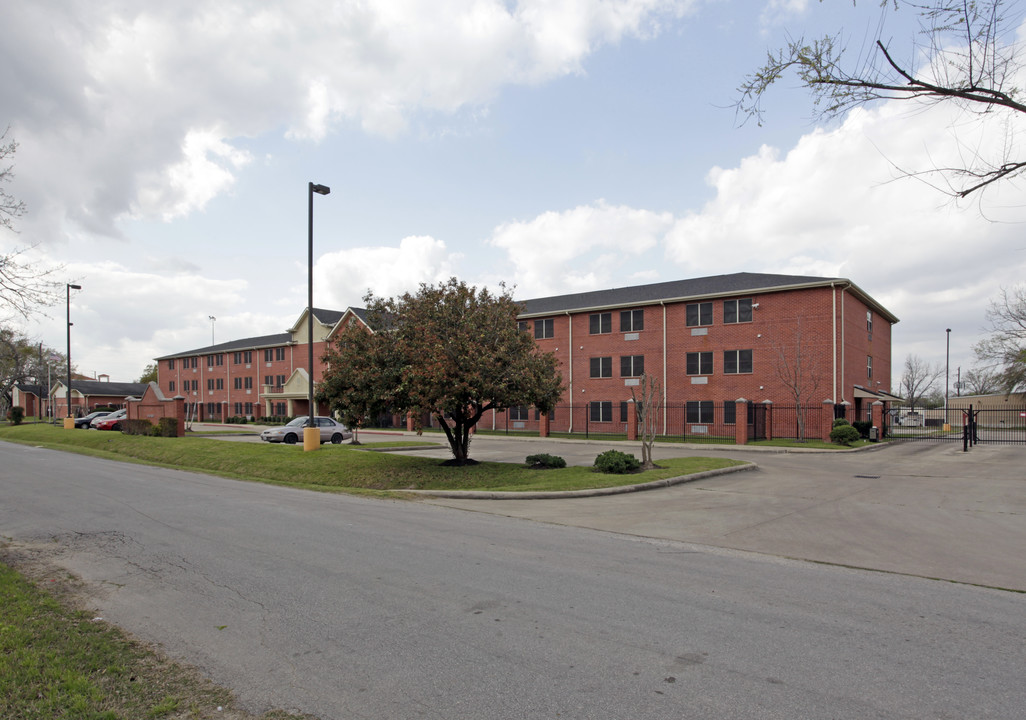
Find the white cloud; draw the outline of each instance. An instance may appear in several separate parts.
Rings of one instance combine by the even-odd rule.
[[[126,4],[109,0],[66,0],[43,5],[21,4],[5,14],[5,42],[0,48],[0,79],[5,89],[6,116],[21,144],[22,194],[35,210],[25,223],[43,242],[60,241],[80,229],[111,237],[118,237],[117,218],[130,215],[168,219],[191,213],[231,186],[238,171],[250,160],[235,141],[285,129],[291,138],[322,139],[340,122],[356,122],[369,132],[388,136],[402,132],[411,116],[422,111],[449,113],[490,102],[504,85],[536,83],[580,70],[584,59],[600,45],[657,32],[660,19],[680,16],[695,0],[524,0],[511,7],[501,0],[393,0],[387,3],[255,2],[245,1]]]
[[[505,251],[514,269],[514,281],[518,297],[537,297],[624,284],[622,268],[659,244],[665,232],[671,228],[674,219],[671,213],[661,213],[621,206],[612,206],[600,200],[593,205],[581,206],[562,212],[547,212],[529,221],[507,223],[496,228],[488,243]]]
[[[444,242],[430,237],[419,236],[403,238],[397,247],[372,247],[356,248],[327,254],[317,259],[314,270],[315,306],[340,309],[351,306],[362,307],[364,294],[369,290],[379,297],[389,297],[409,291],[415,291],[421,283],[439,283],[456,275],[455,266],[461,255],[448,252]]]

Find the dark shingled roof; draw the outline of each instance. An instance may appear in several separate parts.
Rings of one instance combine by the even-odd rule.
[[[521,317],[657,303],[661,301],[679,301],[747,293],[779,291],[794,287],[825,286],[835,283],[849,286],[871,305],[893,322],[897,322],[897,318],[849,281],[843,278],[826,278],[822,277],[742,272],[738,273],[563,295],[521,301],[523,308]]]
[[[291,340],[291,334],[287,332],[277,334],[246,338],[240,339],[187,351],[170,354],[154,358],[159,361],[169,359],[243,350],[250,350],[258,348],[279,346],[284,345]]]
[[[113,382],[73,380],[71,382],[71,390],[79,392],[86,396],[106,396],[123,397],[132,396],[139,397],[144,393],[148,383]]]
[[[533,299],[523,301],[525,315],[649,303],[674,299],[688,299],[706,296],[750,292],[757,289],[779,289],[790,286],[824,282],[824,278],[818,277],[749,273],[730,274],[587,292]]]

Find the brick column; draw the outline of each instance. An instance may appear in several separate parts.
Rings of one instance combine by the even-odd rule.
[[[735,422],[735,443],[739,445],[746,445],[748,440],[748,412],[747,414],[748,401],[743,398],[736,399]]]
[[[174,415],[177,421],[176,433],[178,437],[184,437],[185,433],[185,422],[186,418],[185,401],[185,397],[178,395],[173,398],[174,406]]]
[[[834,402],[828,399],[823,401],[823,407],[821,433],[821,439],[826,442],[830,442],[830,433],[832,429],[834,416]]]
[[[765,440],[773,440],[773,404],[771,400],[766,400],[762,403],[765,408]]]
[[[882,439],[884,434],[883,420],[884,412],[884,403],[878,400],[872,403],[871,408],[871,419],[872,425],[878,429],[878,439]]]
[[[408,412],[406,416],[406,430],[411,433],[414,429],[414,420],[412,412]]]
[[[550,431],[550,419],[548,413],[542,413],[539,419],[539,437],[544,438],[549,437]]]
[[[638,424],[637,409],[636,403],[632,399],[627,401],[626,437],[628,441],[634,441],[638,439],[637,428]]]

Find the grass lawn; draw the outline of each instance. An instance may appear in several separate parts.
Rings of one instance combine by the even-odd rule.
[[[74,718],[78,720],[134,720],[140,718],[177,718],[245,720],[256,717],[234,708],[232,694],[202,678],[198,673],[164,659],[90,614],[71,609],[60,597],[67,596],[67,579],[52,576],[40,579],[53,593],[40,589],[8,565],[9,558],[0,553],[0,717],[10,720],[47,720],[51,718]],[[277,711],[261,716],[262,720],[297,717]]]
[[[550,470],[534,470],[522,465],[489,462],[461,467],[445,466],[437,460],[366,451],[349,445],[327,446],[316,452],[304,452],[301,445],[277,445],[230,442],[201,438],[161,438],[125,435],[113,432],[71,430],[45,425],[0,426],[0,439],[132,462],[140,462],[243,479],[315,489],[372,492],[413,489],[521,491],[552,491],[597,488],[640,483],[742,464],[742,462],[724,458],[683,458],[659,461],[662,468],[629,475],[609,475],[593,472],[590,468],[574,467]],[[358,447],[371,449],[387,446],[416,444],[408,442],[366,443]]]

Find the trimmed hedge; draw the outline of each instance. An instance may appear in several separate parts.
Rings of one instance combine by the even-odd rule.
[[[848,445],[859,440],[859,431],[849,424],[845,424],[834,427],[830,434],[831,441],[837,444],[844,445]]]
[[[12,406],[7,413],[7,418],[13,425],[20,425],[24,419],[25,413],[24,407],[16,406]]]
[[[566,468],[566,462],[563,458],[547,454],[536,454],[526,457],[525,462],[529,467],[540,469],[557,468]]]
[[[594,465],[595,469],[600,472],[610,474],[625,474],[637,471],[640,467],[641,463],[634,455],[615,450],[609,450],[597,456]]]

